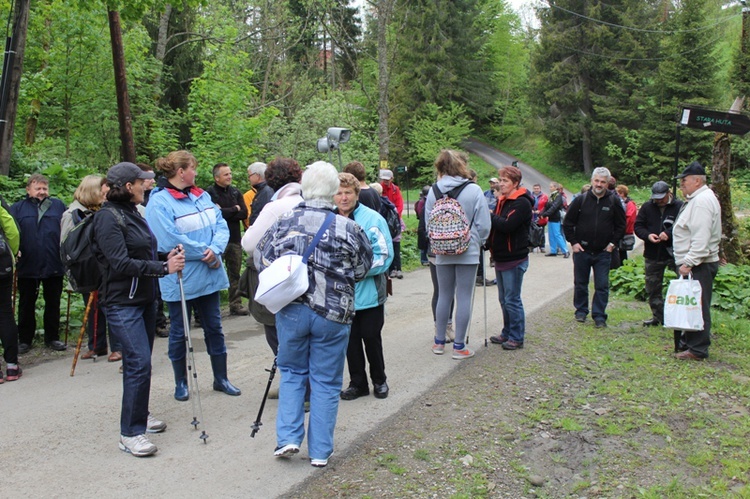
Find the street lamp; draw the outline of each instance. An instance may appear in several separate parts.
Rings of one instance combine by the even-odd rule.
[[[331,162],[331,153],[334,149],[338,151],[340,170],[343,169],[340,146],[340,144],[349,141],[352,132],[349,129],[337,127],[328,128],[326,136],[317,140],[317,150],[321,153],[328,153],[329,157],[329,162]]]

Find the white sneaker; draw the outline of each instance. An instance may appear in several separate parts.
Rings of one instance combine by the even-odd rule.
[[[311,466],[319,468],[326,467],[330,458],[333,454],[333,453],[327,458],[323,459],[311,458],[310,463],[311,461]]]
[[[294,444],[288,444],[276,447],[274,450],[274,457],[290,457],[295,454],[299,453],[299,446]]]
[[[149,413],[147,421],[147,428],[146,433],[161,433],[167,428],[167,424],[164,422],[155,418]]]
[[[145,434],[129,437],[121,435],[119,443],[119,448],[123,451],[131,454],[137,457],[141,457],[153,455],[158,451],[157,447],[146,438]]]

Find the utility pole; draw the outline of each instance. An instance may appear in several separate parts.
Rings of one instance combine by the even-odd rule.
[[[0,95],[0,151],[0,175],[9,175],[15,123],[21,77],[22,73],[30,6],[30,0],[15,0],[12,36],[6,41],[6,50],[4,56],[4,63],[2,78],[2,95]]]
[[[119,12],[115,11],[108,11],[108,15],[111,39],[115,81],[118,110],[118,117],[121,141],[121,160],[136,163],[135,147],[132,130],[132,119],[129,101],[121,27]]]

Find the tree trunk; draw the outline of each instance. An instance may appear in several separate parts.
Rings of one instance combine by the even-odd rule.
[[[119,11],[108,11],[109,24],[110,30],[118,109],[118,116],[121,140],[121,157],[123,161],[136,162],[135,146],[132,131],[132,119],[127,88],[127,81]]]
[[[166,4],[164,13],[160,17],[158,35],[155,54],[155,58],[159,61],[163,63],[166,51],[169,23],[173,8],[170,4]]]
[[[4,115],[0,117],[0,175],[9,175],[15,122],[21,77],[22,73],[30,5],[30,0],[16,0],[14,8],[15,16],[13,22],[13,39],[10,47],[11,53],[15,54],[10,76],[8,97],[4,111]]]
[[[728,134],[716,133],[714,138],[713,157],[711,176],[712,189],[718,198],[721,208],[722,237],[720,255],[724,257],[728,263],[739,264],[742,260],[742,254],[739,235],[732,205],[731,193],[729,179],[731,160],[730,139]]]
[[[389,154],[389,105],[388,100],[389,80],[387,30],[394,4],[394,0],[378,0],[377,5],[377,47],[378,69],[378,84],[379,96],[377,109],[379,121],[378,126],[379,156],[381,164],[381,169],[387,167]]]

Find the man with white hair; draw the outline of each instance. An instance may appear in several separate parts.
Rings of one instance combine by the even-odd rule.
[[[267,185],[265,179],[266,163],[257,162],[252,164],[248,168],[248,179],[256,193],[250,205],[249,225],[252,225],[264,206],[270,201],[274,193],[273,189]]]
[[[563,229],[565,237],[572,247],[574,267],[574,296],[575,318],[578,322],[584,323],[589,312],[588,295],[589,280],[592,268],[594,273],[594,293],[591,314],[597,328],[606,327],[609,286],[609,273],[612,251],[617,249],[625,231],[625,214],[619,197],[608,190],[608,184],[611,174],[607,168],[599,167],[592,172],[591,182],[592,187],[588,192],[577,197],[570,205],[563,222]]]
[[[710,342],[711,317],[710,310],[713,282],[719,267],[719,247],[721,239],[721,209],[716,195],[706,184],[706,173],[703,167],[698,161],[694,161],[677,177],[680,181],[680,188],[686,199],[684,206],[678,215],[672,230],[674,255],[678,273],[685,277],[690,275],[700,283],[702,291],[701,303],[704,328],[700,331],[683,331],[679,349],[684,350],[674,356],[680,360],[702,360],[708,357]]]
[[[252,212],[252,203],[257,193],[253,183],[254,174],[258,169],[266,166],[266,164],[261,162],[254,162],[247,167],[247,177],[250,184],[250,189],[244,193],[243,198],[246,207],[248,211],[248,217],[242,222],[246,230],[250,224],[250,219]]]
[[[294,209],[285,213],[265,232],[254,253],[254,261],[261,272],[279,257],[291,253],[302,255],[327,219],[332,221],[319,241],[308,261],[309,290],[275,314],[279,344],[277,362],[281,375],[277,421],[277,446],[274,451],[275,457],[289,457],[299,452],[305,433],[304,399],[308,383],[310,387],[310,414],[307,433],[309,458],[313,467],[325,467],[334,449],[333,440],[348,341],[355,308],[355,283],[364,279],[372,266],[373,252],[364,230],[353,220],[334,214],[333,199],[339,189],[339,175],[334,165],[320,161],[308,166],[302,176],[301,185],[305,200]]]

